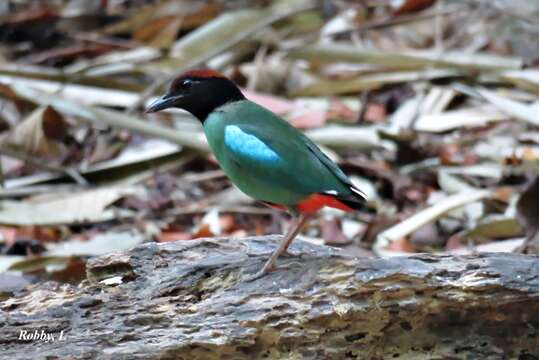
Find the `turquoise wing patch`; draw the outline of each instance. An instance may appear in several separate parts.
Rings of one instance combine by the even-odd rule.
[[[240,157],[254,161],[269,164],[273,164],[280,161],[280,156],[261,140],[253,135],[245,132],[239,127],[235,125],[227,125],[224,130],[224,142],[228,149],[235,154]]]

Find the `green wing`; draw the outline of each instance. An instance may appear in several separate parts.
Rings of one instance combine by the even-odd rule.
[[[312,141],[286,122],[267,110],[249,101],[243,101],[227,105],[219,112],[206,120],[205,129],[209,141],[218,159],[226,173],[238,187],[246,193],[260,200],[286,204],[293,204],[313,193],[329,193],[346,197],[353,201],[360,193],[336,164],[327,157]],[[358,198],[357,202],[364,201]]]

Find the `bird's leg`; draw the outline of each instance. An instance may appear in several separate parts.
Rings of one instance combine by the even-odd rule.
[[[302,214],[294,211],[292,214],[292,219],[289,224],[287,232],[283,240],[288,239],[280,256],[287,257],[297,257],[302,254],[299,252],[292,252],[288,249],[290,245],[297,235],[302,228],[304,224],[300,224],[295,236],[289,236],[289,234],[294,228],[298,226],[298,222]],[[307,216],[304,213],[303,216]],[[305,221],[309,219],[303,220]]]
[[[309,216],[305,214],[299,214],[291,224],[287,233],[283,241],[286,240],[283,250],[281,255],[285,255],[289,257],[296,257],[302,254],[298,252],[290,252],[288,249],[291,244],[297,235],[302,229],[305,224],[309,218]],[[290,231],[295,227],[296,229],[294,236],[288,236]],[[305,219],[301,220],[302,216]]]
[[[307,214],[301,214],[293,220],[293,222],[276,250],[272,254],[263,267],[259,272],[252,276],[247,279],[249,281],[255,280],[263,276],[272,270],[273,270],[275,262],[280,255],[285,251],[300,231],[305,224],[309,218]]]

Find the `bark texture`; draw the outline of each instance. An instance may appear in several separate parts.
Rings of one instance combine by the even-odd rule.
[[[388,259],[351,258],[341,251],[297,241],[292,244],[292,251],[302,253],[300,257],[282,258],[277,262],[280,269],[254,282],[244,282],[243,278],[257,271],[277,244],[278,236],[245,239],[207,239],[163,244],[147,243],[122,253],[111,254],[91,260],[88,265],[88,279],[78,286],[47,283],[34,286],[0,303],[0,345],[2,358],[17,359],[64,358],[165,359],[205,360],[212,359],[513,359],[526,360],[539,359],[539,257],[511,254],[485,254],[469,256],[443,256],[421,255]],[[55,342],[19,340],[21,330],[54,333]],[[60,330],[64,330],[64,341],[57,340]]]

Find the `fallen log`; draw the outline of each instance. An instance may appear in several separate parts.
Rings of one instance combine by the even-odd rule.
[[[64,358],[165,359],[508,359],[530,360],[539,358],[539,257],[511,254],[483,254],[466,256],[424,255],[386,259],[351,258],[339,250],[298,241],[293,243],[292,250],[302,256],[278,259],[280,269],[256,281],[246,282],[244,278],[258,270],[279,240],[277,236],[244,239],[207,239],[162,244],[146,243],[125,252],[106,255],[91,260],[87,266],[88,279],[78,286],[49,283],[35,285],[0,303],[0,343],[2,358],[17,359]]]

